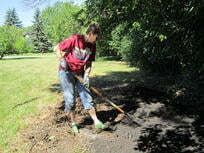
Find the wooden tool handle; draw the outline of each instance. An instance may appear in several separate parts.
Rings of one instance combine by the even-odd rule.
[[[120,107],[115,104],[109,99],[100,92],[95,88],[91,86],[90,88],[91,92],[95,93],[97,95],[107,102],[109,103],[115,108],[122,113],[125,113]],[[83,79],[77,75],[73,73],[73,76],[76,78],[83,84],[85,83],[84,79]]]

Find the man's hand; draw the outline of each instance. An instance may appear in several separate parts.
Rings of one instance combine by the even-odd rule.
[[[85,73],[83,78],[85,82],[84,85],[86,88],[89,88],[89,78],[88,74]]]
[[[67,63],[65,59],[63,58],[61,58],[60,61],[60,66],[65,69],[67,69]]]

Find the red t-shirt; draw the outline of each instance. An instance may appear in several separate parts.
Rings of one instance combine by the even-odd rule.
[[[66,52],[64,55],[64,57],[69,67],[69,70],[76,73],[77,74],[83,74],[84,72],[84,67],[88,61],[93,61],[95,60],[96,48],[96,44],[89,43],[85,42],[85,40],[84,35],[81,35],[75,34],[70,37],[59,43],[59,49],[62,51]]]

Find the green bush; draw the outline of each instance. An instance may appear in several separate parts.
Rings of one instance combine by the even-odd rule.
[[[17,39],[14,45],[14,50],[19,54],[32,52],[33,50],[33,45],[29,43],[29,41],[24,38],[20,37],[22,38]]]
[[[0,48],[1,56],[4,56],[4,54],[15,54],[31,52],[33,50],[33,46],[32,45],[29,41],[29,39],[24,37],[24,29],[20,29],[15,26],[1,26],[0,29]]]

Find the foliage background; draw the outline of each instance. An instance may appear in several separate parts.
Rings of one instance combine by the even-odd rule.
[[[127,1],[123,0],[118,1],[102,0],[87,0],[85,4],[87,8],[86,10],[89,20],[94,19],[101,24],[104,30],[104,39],[101,43],[100,55],[113,55],[118,56],[123,60],[134,66],[138,66],[143,69],[148,71],[155,72],[161,75],[172,75],[175,82],[169,89],[169,93],[173,94],[178,90],[182,89],[185,94],[181,96],[188,101],[198,102],[203,100],[201,96],[204,90],[204,67],[203,48],[204,41],[202,33],[203,33],[204,7],[204,2],[195,0],[189,1],[162,1],[152,0],[148,1],[136,0]],[[193,95],[198,98],[192,99]],[[175,96],[173,100],[177,100]]]

